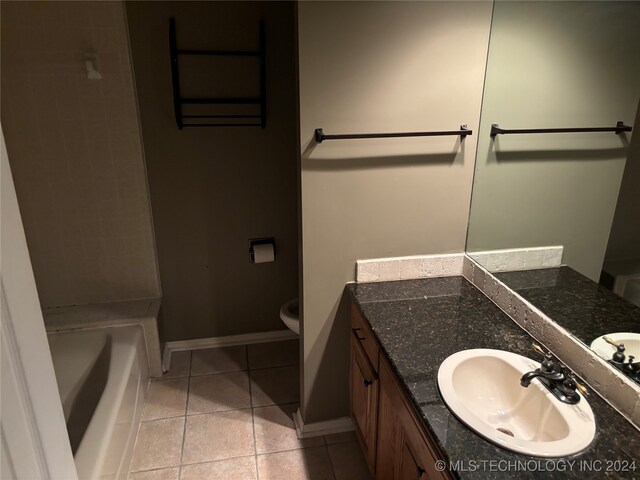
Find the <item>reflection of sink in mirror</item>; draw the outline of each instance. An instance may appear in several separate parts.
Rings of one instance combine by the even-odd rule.
[[[507,351],[484,349],[474,349],[459,352],[448,357],[441,365],[438,372],[438,383],[443,400],[460,420],[481,436],[503,448],[525,454],[543,457],[557,457],[570,455],[580,452],[590,444],[595,434],[595,422],[592,410],[584,396],[575,406],[561,402],[537,380],[532,381],[528,388],[522,388],[520,378],[526,373],[536,369],[540,364],[528,358]]]
[[[624,344],[625,349],[624,353],[627,359],[631,356],[635,357],[636,361],[640,361],[640,333],[621,332],[619,333],[612,333],[596,338],[591,344],[591,349],[604,359],[607,360],[611,360],[613,355],[616,351],[616,347],[608,343],[604,338],[605,336],[610,339],[616,344]]]

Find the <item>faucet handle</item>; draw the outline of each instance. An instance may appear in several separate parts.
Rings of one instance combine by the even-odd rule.
[[[553,360],[553,356],[549,351],[545,351],[539,344],[533,343],[532,348],[537,352],[541,354],[545,357],[541,364],[540,370],[545,373],[551,373],[558,368]]]
[[[576,391],[577,389],[586,396],[586,388],[577,382],[572,372],[568,372],[565,377],[561,384],[557,387],[562,396],[568,400],[572,404],[578,403],[580,401],[580,397]]]
[[[567,382],[573,386],[573,391],[578,390],[582,395],[587,396],[589,395],[589,392],[587,388],[583,385],[577,381],[575,376],[572,372],[568,372],[566,375],[566,379],[564,384],[563,385],[567,386]]]
[[[623,370],[627,373],[632,375],[638,373],[640,370],[640,363],[636,362],[634,362],[635,358],[634,356],[630,355],[628,358],[628,363],[624,364],[623,366]]]
[[[534,350],[547,358],[552,358],[552,357],[551,353],[547,350],[543,349],[539,344],[535,343],[533,343],[532,346],[533,350]]]
[[[584,396],[588,396],[590,395],[589,390],[585,386],[580,383],[576,381],[575,380],[577,390]]]

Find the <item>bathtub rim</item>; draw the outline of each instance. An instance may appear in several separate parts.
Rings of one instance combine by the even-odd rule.
[[[158,320],[161,304],[161,296],[142,299],[83,305],[48,307],[42,309],[46,333],[76,330],[91,330],[100,328],[123,327],[140,325],[143,330],[148,367],[150,376],[156,378],[163,377],[163,368],[161,358],[161,349],[158,330]]]

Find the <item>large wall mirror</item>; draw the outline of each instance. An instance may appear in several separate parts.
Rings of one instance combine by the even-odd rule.
[[[625,363],[632,356],[640,362],[640,173],[640,28],[640,2],[515,2],[499,1],[495,3],[481,118],[467,246],[467,253],[581,341],[609,360],[617,348],[601,339],[605,335],[616,343],[625,343]],[[546,129],[606,128],[610,131],[556,132]]]

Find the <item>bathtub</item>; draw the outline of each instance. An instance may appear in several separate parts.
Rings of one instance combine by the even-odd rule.
[[[55,373],[79,480],[102,479],[126,479],[148,383],[148,365],[143,331],[141,326],[121,327],[49,332],[48,337]]]

